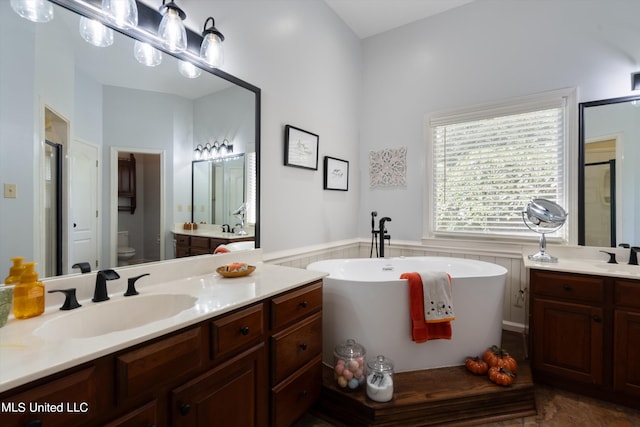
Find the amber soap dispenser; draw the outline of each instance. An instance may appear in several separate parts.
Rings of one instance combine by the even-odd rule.
[[[19,283],[14,286],[14,299],[13,303],[14,307],[14,315],[16,319],[25,319],[37,316],[44,312],[44,286],[42,282],[38,281],[38,276],[34,269],[36,262],[29,262],[24,264],[24,270]]]
[[[13,263],[10,269],[9,275],[5,279],[4,283],[7,285],[11,284],[15,284],[19,282],[22,275],[24,271],[24,267],[23,263],[24,257],[19,256],[17,257],[11,258],[12,263]]]

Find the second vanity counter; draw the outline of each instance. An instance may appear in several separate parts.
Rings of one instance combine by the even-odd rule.
[[[46,376],[81,364],[226,313],[322,278],[325,274],[299,269],[261,263],[261,251],[199,257],[158,263],[154,266],[138,267],[119,270],[121,279],[106,284],[111,300],[95,304],[82,296],[88,295],[86,287],[93,291],[93,285],[85,279],[78,297],[82,307],[69,311],[60,311],[61,297],[47,294],[48,304],[44,315],[23,321],[10,318],[6,326],[0,329],[0,393]],[[94,306],[120,303],[127,300],[161,294],[182,295],[196,299],[193,305],[173,316],[128,329],[118,330],[97,336],[84,338],[61,338],[37,334],[50,322],[65,316],[76,316],[83,311],[88,318],[95,314]],[[237,278],[223,278],[214,271],[217,266],[236,261],[247,262],[256,265],[256,269],[251,275]],[[127,278],[142,272],[152,274],[147,280],[139,280],[137,287],[140,295],[127,297],[123,296]],[[71,286],[54,282],[45,282],[45,290]],[[208,265],[208,272],[202,272],[203,263]],[[133,313],[120,313],[125,318]],[[191,273],[180,275],[179,270]],[[152,305],[144,310],[155,310]]]

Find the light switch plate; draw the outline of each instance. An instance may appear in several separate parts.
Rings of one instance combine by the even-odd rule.
[[[16,198],[17,196],[17,188],[16,184],[9,184],[5,183],[4,186],[4,198]]]

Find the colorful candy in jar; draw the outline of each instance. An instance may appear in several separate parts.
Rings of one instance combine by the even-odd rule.
[[[339,387],[348,390],[354,390],[359,388],[365,381],[366,351],[364,347],[356,342],[352,339],[348,339],[347,341],[336,346],[334,350],[334,377]]]

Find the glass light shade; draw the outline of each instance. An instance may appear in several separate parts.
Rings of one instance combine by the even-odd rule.
[[[146,66],[154,67],[158,65],[162,62],[162,53],[147,43],[136,41],[134,44],[134,55],[137,60],[142,64]]]
[[[107,16],[107,20],[120,28],[127,29],[136,27],[138,23],[138,12],[136,2],[135,0],[102,0],[102,9]]]
[[[222,45],[222,41],[218,35],[213,33],[207,33],[203,39],[200,50],[200,56],[209,66],[217,68],[222,66],[224,61],[224,54]]]
[[[181,74],[185,77],[190,78],[196,78],[200,76],[201,74],[201,69],[189,62],[180,60],[182,61],[179,61],[179,70]]]
[[[33,22],[43,23],[51,21],[53,19],[54,15],[53,5],[47,0],[11,0],[11,7],[18,15]]]
[[[164,48],[173,53],[177,53],[185,51],[187,46],[187,41],[186,30],[179,14],[174,8],[167,8],[158,29],[158,35],[161,39]]]
[[[99,47],[106,47],[112,45],[114,40],[114,35],[113,30],[105,26],[100,22],[81,16],[79,24],[79,30],[81,35],[84,40],[93,45]]]

